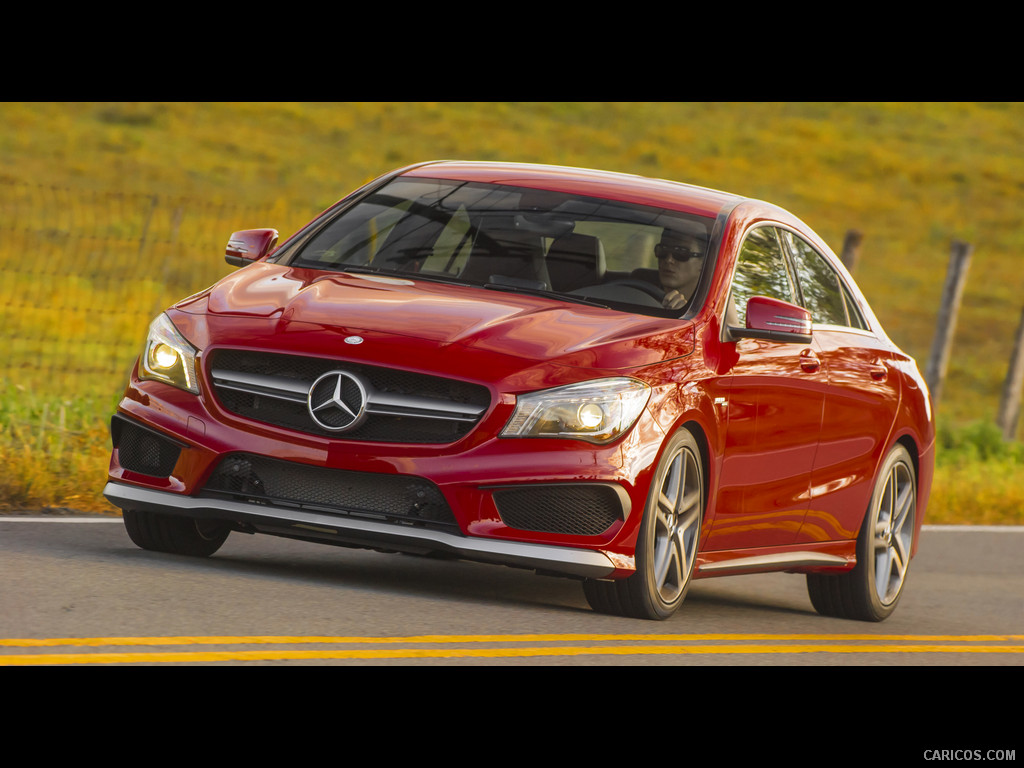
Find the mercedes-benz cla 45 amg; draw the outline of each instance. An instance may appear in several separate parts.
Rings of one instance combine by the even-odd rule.
[[[596,171],[516,164],[437,162],[392,171],[346,197],[282,244],[273,228],[234,233],[226,259],[242,268],[157,316],[112,422],[113,450],[105,496],[120,509],[132,540],[145,549],[199,556],[212,555],[231,532],[263,533],[360,548],[444,555],[577,578],[595,610],[659,620],[674,614],[694,578],[778,570],[806,575],[811,603],[822,614],[878,621],[891,613],[901,595],[924,516],[933,469],[934,431],[928,393],[914,362],[888,339],[859,289],[827,245],[800,220],[772,204],[678,183]]]

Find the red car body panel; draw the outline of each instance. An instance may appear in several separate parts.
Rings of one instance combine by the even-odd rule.
[[[607,578],[632,574],[638,527],[665,438],[686,423],[697,428],[706,454],[708,499],[695,577],[759,570],[846,569],[855,564],[855,542],[881,460],[896,440],[909,445],[918,467],[918,529],[923,519],[930,487],[934,437],[927,391],[914,363],[885,336],[865,300],[828,247],[801,222],[775,206],[681,184],[599,172],[549,167],[449,163],[417,166],[403,172],[410,177],[490,182],[656,206],[719,220],[713,271],[703,278],[704,304],[681,318],[662,318],[466,286],[291,267],[264,258],[168,310],[168,317],[205,360],[218,349],[248,349],[359,362],[463,380],[487,388],[491,401],[477,426],[452,443],[427,445],[353,441],[303,433],[233,414],[213,393],[210,369],[201,362],[199,395],[133,374],[118,412],[172,439],[184,448],[171,474],[159,479],[123,468],[116,446],[110,464],[110,483],[192,497],[203,487],[221,456],[237,450],[311,466],[427,478],[442,491],[464,536],[600,552],[612,563]],[[843,274],[871,330],[815,328],[812,343],[727,339],[726,302],[739,248],[750,228],[765,223],[799,231]],[[646,408],[628,434],[606,445],[582,445],[579,440],[497,437],[512,415],[518,395],[609,376],[634,376],[652,388]],[[624,518],[596,536],[515,529],[504,522],[494,502],[495,488],[566,483],[613,484],[626,498]],[[306,237],[306,229],[277,250]],[[808,559],[775,557],[795,552]]]

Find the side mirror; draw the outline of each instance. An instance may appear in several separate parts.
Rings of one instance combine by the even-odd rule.
[[[810,343],[812,339],[812,325],[810,312],[803,308],[783,301],[762,296],[753,296],[748,300],[746,316],[746,328],[728,327],[732,338],[752,338],[794,343]]]
[[[245,230],[233,233],[226,248],[225,255],[226,262],[234,266],[245,266],[258,260],[272,252],[277,243],[279,235],[277,229],[266,229]]]

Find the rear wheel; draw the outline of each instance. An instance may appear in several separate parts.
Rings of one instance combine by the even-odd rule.
[[[603,581],[591,580],[584,582],[584,593],[592,608],[600,612],[645,619],[668,619],[683,601],[688,590],[694,568],[705,501],[703,463],[697,442],[689,431],[681,430],[668,442],[650,490],[638,538],[636,554],[636,573],[623,580]]]
[[[807,578],[808,591],[813,607],[822,615],[866,621],[880,621],[888,617],[895,609],[905,584],[913,543],[917,502],[915,470],[910,454],[901,444],[892,449],[879,471],[871,501],[859,534],[856,548],[857,564],[851,571],[841,574],[809,574]]]
[[[122,511],[125,528],[131,540],[140,548],[155,551],[199,557],[207,557],[215,553],[223,544],[230,532],[230,527],[222,522],[175,516],[145,511],[127,509]]]

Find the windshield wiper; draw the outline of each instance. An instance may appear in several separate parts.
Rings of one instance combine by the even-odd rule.
[[[476,283],[459,280],[457,276],[433,273],[414,272],[362,265],[349,265],[341,264],[336,267],[339,271],[357,274],[376,274],[411,280],[420,280],[473,287],[482,287],[488,289],[514,293],[523,293],[573,303],[606,309],[610,306],[586,298],[564,294],[529,284],[523,284],[513,278],[502,278],[498,276],[482,286]]]
[[[496,282],[492,281],[481,286],[487,289],[516,293],[522,293],[550,298],[556,300],[574,303],[606,309],[610,308],[606,305],[588,299],[582,298],[528,285],[514,284],[510,282]]]
[[[464,286],[469,286],[474,284],[465,281],[459,280],[457,276],[439,273],[421,272],[416,272],[361,265],[340,265],[339,271],[357,274],[373,274],[409,280],[418,280]]]

